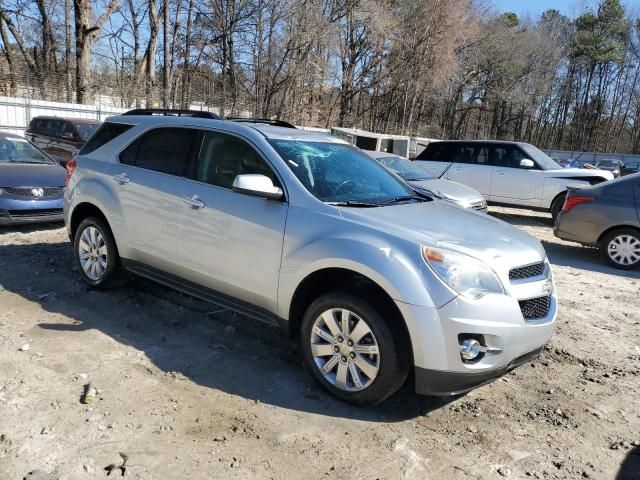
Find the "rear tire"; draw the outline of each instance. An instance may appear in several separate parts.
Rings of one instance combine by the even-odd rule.
[[[566,191],[565,193],[558,195],[553,201],[551,205],[550,212],[552,217],[554,224],[563,207],[565,201],[566,195]]]
[[[621,228],[607,234],[600,243],[600,250],[602,255],[609,264],[616,268],[626,270],[632,269],[640,266],[640,234],[637,230],[625,228]]]
[[[74,253],[75,261],[84,282],[92,288],[101,289],[111,288],[122,284],[127,280],[121,268],[121,263],[113,235],[109,227],[100,219],[96,217],[88,217],[81,222],[76,231],[74,241]]]
[[[379,403],[395,393],[404,384],[410,369],[410,345],[401,324],[402,319],[389,317],[362,299],[352,294],[333,292],[321,296],[310,305],[303,318],[301,328],[301,345],[305,363],[317,381],[335,397],[348,403],[361,406]]]

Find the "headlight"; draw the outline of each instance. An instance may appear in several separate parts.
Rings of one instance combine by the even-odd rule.
[[[423,246],[422,251],[423,257],[427,263],[442,280],[447,285],[460,294],[475,299],[479,299],[489,293],[505,293],[502,285],[494,271],[487,265],[481,261],[470,256],[450,250]]]

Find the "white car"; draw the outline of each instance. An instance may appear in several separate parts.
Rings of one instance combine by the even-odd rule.
[[[582,188],[614,179],[612,173],[604,170],[591,169],[563,168],[547,155],[536,147],[526,143],[494,141],[438,141],[430,144],[417,158],[416,162],[436,176],[461,183],[477,190],[492,204],[522,207],[536,210],[549,211],[555,219],[562,208],[568,187]]]

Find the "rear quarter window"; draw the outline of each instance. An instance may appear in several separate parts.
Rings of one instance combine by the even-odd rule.
[[[450,161],[455,160],[451,157],[453,157],[453,151],[456,144],[452,144],[443,142],[435,142],[428,145],[426,149],[418,155],[417,160],[444,161]]]
[[[105,122],[98,129],[89,139],[79,152],[81,155],[90,153],[121,135],[133,127],[133,125]]]

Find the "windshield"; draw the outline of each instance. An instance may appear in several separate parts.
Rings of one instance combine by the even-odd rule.
[[[396,157],[384,157],[382,158],[378,158],[378,161],[401,177],[404,181],[412,181],[429,180],[435,178],[435,177],[424,169],[420,167],[408,160]]]
[[[353,146],[345,144],[288,140],[271,140],[270,142],[296,176],[311,194],[323,202],[365,202],[375,204],[386,203],[400,197],[412,197],[416,195],[410,187],[371,158]]]
[[[26,140],[21,138],[13,138],[5,137],[0,139],[0,163],[16,163],[39,164],[51,164],[53,163],[48,157],[33,146]]]
[[[535,146],[528,144],[519,144],[522,149],[528,154],[531,160],[535,161],[538,166],[543,170],[561,169],[562,167],[546,154]]]
[[[98,128],[100,124],[90,123],[79,123],[75,125],[80,137],[83,141],[87,141],[91,136]]]

